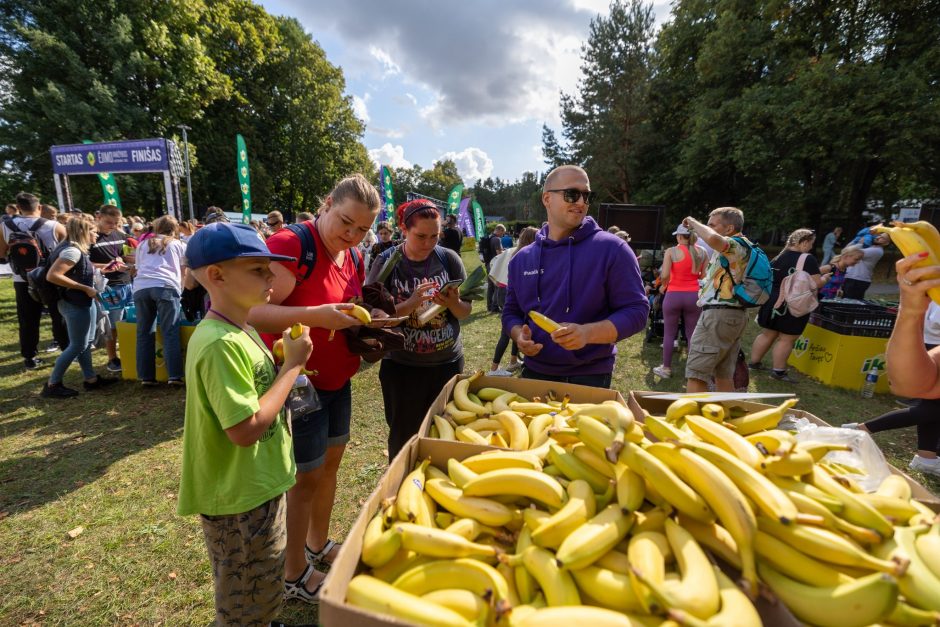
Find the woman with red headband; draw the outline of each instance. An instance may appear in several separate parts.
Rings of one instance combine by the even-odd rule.
[[[393,264],[383,283],[395,300],[397,316],[409,316],[401,328],[404,334],[405,346],[403,350],[392,352],[382,360],[379,375],[382,388],[386,419],[390,430],[388,442],[389,458],[393,458],[417,431],[427,411],[448,380],[462,372],[464,363],[459,322],[471,313],[471,303],[460,299],[457,286],[440,289],[450,281],[466,279],[466,272],[459,256],[454,252],[438,245],[441,227],[440,211],[428,200],[417,200],[400,205],[396,211],[405,242],[384,252],[373,262],[366,283],[375,282],[389,263]],[[419,316],[435,304],[446,308],[423,325]]]

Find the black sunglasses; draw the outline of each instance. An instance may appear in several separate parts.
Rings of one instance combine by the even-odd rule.
[[[585,204],[590,204],[595,197],[593,192],[589,191],[583,191],[578,189],[570,188],[568,189],[560,189],[544,190],[548,192],[561,193],[565,202],[572,204],[578,202],[579,198],[583,198]]]

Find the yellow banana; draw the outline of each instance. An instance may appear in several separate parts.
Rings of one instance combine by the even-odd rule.
[[[869,570],[874,570],[897,575],[903,573],[906,567],[903,562],[880,559],[864,550],[857,544],[839,534],[828,529],[799,524],[785,525],[765,517],[758,517],[758,529],[813,557],[833,564]]]
[[[481,416],[489,413],[484,405],[472,401],[468,395],[470,385],[482,373],[478,372],[470,377],[459,380],[455,386],[453,393],[453,399],[458,409],[474,413]]]
[[[928,532],[921,535],[916,538],[915,544],[918,555],[922,561],[935,576],[940,580],[940,520],[933,524]]]
[[[490,595],[497,601],[507,599],[509,595],[508,584],[500,573],[492,566],[473,558],[435,560],[417,565],[404,573],[394,580],[395,587],[415,595],[423,595],[435,590],[455,588],[466,589],[482,597]]]
[[[662,547],[663,540],[668,547],[668,539],[662,534],[658,532],[643,532],[634,535],[630,538],[627,551],[628,562],[647,578],[661,585],[665,582],[666,570],[666,559]],[[655,613],[659,611],[659,605],[650,589],[638,580],[631,567],[628,578],[631,583],[632,591],[641,604],[646,613]]]
[[[464,458],[461,462],[465,467],[478,474],[504,468],[529,468],[533,470],[542,470],[542,463],[534,454],[526,452],[504,451],[488,451],[483,453]]]
[[[889,625],[903,627],[933,627],[940,624],[940,611],[936,611],[921,609],[899,600],[894,609],[883,621]]]
[[[406,592],[368,575],[357,575],[348,583],[346,601],[351,605],[385,615],[390,615],[403,620],[416,623],[440,625],[442,627],[469,627],[472,623],[459,614],[438,604],[423,599],[419,596]]]
[[[626,535],[635,519],[633,515],[625,513],[618,505],[610,505],[570,533],[564,540],[559,548],[555,557],[560,567],[567,570],[576,570],[591,564],[619,543]]]
[[[582,415],[572,419],[572,423],[577,427],[579,440],[599,455],[603,456],[609,460],[609,456],[615,441],[616,434],[612,429],[599,420],[589,416]]]
[[[788,495],[801,512],[818,517],[823,520],[822,524],[832,530],[842,532],[861,544],[869,546],[881,542],[883,538],[873,530],[855,525],[837,516],[820,503],[811,498],[795,492]]]
[[[503,389],[491,387],[485,387],[477,390],[475,393],[480,400],[485,401],[494,401],[495,399],[510,392]]]
[[[436,528],[425,527],[409,523],[397,523],[394,527],[401,535],[401,546],[422,555],[440,558],[453,558],[475,556],[495,556],[495,549],[491,546],[469,541],[459,535]]]
[[[614,465],[586,445],[580,443],[573,446],[570,451],[573,455],[586,465],[609,479],[616,479]]]
[[[438,503],[450,512],[458,516],[475,520],[485,525],[497,527],[509,524],[516,516],[514,511],[505,505],[494,500],[481,497],[466,496],[461,489],[448,480],[432,479],[426,483],[426,492]]]
[[[894,474],[889,474],[881,483],[875,493],[880,495],[909,500],[912,498],[912,493],[911,488],[907,481],[903,476]]]
[[[445,418],[438,415],[433,415],[433,424],[438,428],[439,439],[451,441],[456,440],[456,437],[453,425]]]
[[[611,461],[615,460],[622,447],[626,437],[626,433],[632,430],[635,420],[632,412],[624,405],[615,401],[610,401],[599,404],[583,406],[573,413],[573,417],[583,416],[590,416],[606,424],[614,433],[614,441],[609,448],[608,457]]]
[[[798,443],[798,448],[810,454],[815,462],[819,462],[829,453],[835,451],[852,451],[851,446],[844,444],[827,443],[825,442],[806,441]]]
[[[489,535],[495,538],[499,537],[503,538],[508,537],[503,532],[494,527],[483,524],[472,518],[461,518],[454,521],[446,527],[441,527],[446,531],[460,536],[470,541],[476,541],[481,535]]]
[[[513,627],[570,627],[574,625],[589,625],[593,627],[644,627],[648,624],[640,619],[612,610],[596,607],[584,606],[549,607],[525,613],[522,618],[512,621]]]
[[[935,226],[931,223],[927,221],[917,221],[912,223],[895,223],[896,226],[903,224],[904,227],[912,229],[922,237],[926,243],[929,249],[935,252],[940,251],[940,234]]]
[[[527,428],[525,424],[519,416],[514,412],[507,409],[494,415],[493,418],[506,430],[509,435],[509,442],[511,449],[519,451],[526,451],[529,447],[529,436]]]
[[[898,583],[894,578],[883,573],[875,573],[831,587],[821,587],[804,584],[789,578],[767,565],[761,563],[759,567],[761,578],[796,617],[819,627],[865,627],[884,619],[894,608],[897,601]]]
[[[493,431],[501,428],[503,426],[494,418],[478,418],[463,426],[482,434],[483,431]]]
[[[665,525],[666,535],[676,557],[681,579],[674,581],[667,581],[662,584],[656,582],[637,569],[634,570],[634,575],[656,595],[665,607],[682,610],[700,619],[708,619],[719,611],[721,600],[717,578],[708,558],[691,534],[669,518]]]
[[[530,546],[521,555],[521,562],[538,583],[549,606],[576,605],[581,605],[580,595],[571,574],[561,569],[552,553],[537,546]]]
[[[445,406],[445,416],[450,417],[457,425],[466,425],[479,418],[477,413],[460,410],[456,405],[452,399]]]
[[[553,424],[554,416],[549,413],[543,413],[531,417],[527,425],[527,429],[529,434],[529,443],[530,449],[538,446],[544,443],[549,438],[548,430]]]
[[[569,498],[563,507],[533,530],[531,536],[532,542],[539,546],[548,548],[557,549],[568,535],[595,515],[595,497],[591,486],[583,480],[573,480],[567,489]]]
[[[691,517],[704,522],[713,522],[714,514],[703,498],[684,482],[669,468],[665,464],[637,445],[628,443],[622,452],[620,459],[630,467],[630,469],[644,477],[661,496],[668,501],[671,506]]]
[[[593,565],[597,567],[609,570],[618,573],[628,575],[630,574],[630,561],[627,554],[616,549],[612,549],[598,559]]]
[[[452,483],[462,490],[468,482],[480,476],[474,472],[453,457],[448,460],[448,477]]]
[[[759,530],[755,536],[755,548],[760,562],[765,562],[783,574],[803,583],[820,587],[829,587],[848,582],[853,578],[832,567],[794,548],[787,543]]]
[[[644,608],[633,589],[628,575],[596,566],[588,566],[582,569],[570,571],[584,601],[591,601],[603,607],[621,612],[645,612]]]
[[[534,470],[518,468],[505,468],[478,475],[463,486],[464,493],[469,496],[515,495],[527,497],[545,504],[550,508],[555,509],[562,507],[566,497],[561,485],[556,479]]]
[[[528,312],[528,317],[540,328],[550,334],[562,326],[538,311],[533,310]]]
[[[877,556],[884,559],[908,559],[909,563],[906,572],[898,580],[899,587],[907,602],[922,609],[935,610],[940,607],[940,577],[936,576],[926,564],[917,548],[917,537],[919,530],[914,528],[898,526],[895,530],[894,537],[872,548],[872,552]]]
[[[813,472],[815,462],[813,456],[808,452],[799,448],[795,448],[781,455],[772,455],[765,457],[761,465],[765,473],[791,477],[796,476],[802,476]]]
[[[430,460],[424,460],[410,473],[404,478],[397,494],[396,503],[399,519],[405,521],[414,522],[420,525],[430,527],[434,526],[433,518],[423,498],[425,478],[425,471],[429,464]]]
[[[372,322],[371,316],[368,310],[357,304],[353,304],[352,309],[348,310],[344,310],[344,313],[357,319],[364,324],[368,324]]]
[[[480,433],[466,426],[458,426],[455,430],[455,436],[457,440],[466,443],[486,446],[490,445],[487,439],[483,437]]]
[[[535,579],[521,562],[513,566],[514,581],[521,603],[531,603],[535,597],[538,591],[538,585]],[[535,546],[532,540],[530,527],[526,526],[519,533],[516,544],[516,554],[521,555],[530,547]]]
[[[397,531],[393,529],[385,530],[382,512],[378,512],[370,521],[363,536],[362,547],[362,561],[367,565],[373,568],[383,566],[393,559],[401,547],[401,538]]]
[[[558,445],[551,445],[548,456],[548,461],[560,469],[565,476],[572,480],[580,479],[587,482],[595,492],[604,492],[609,482],[609,479],[580,460],[573,454],[566,451]]]
[[[909,499],[903,499],[876,494],[861,493],[856,497],[866,502],[873,507],[883,515],[898,522],[906,521],[919,512],[911,503]]]
[[[656,438],[661,441],[688,439],[689,434],[662,418],[647,414],[644,418],[644,424],[647,430]]]
[[[689,415],[685,417],[686,424],[689,428],[698,438],[721,448],[733,455],[752,468],[759,468],[764,457],[755,446],[743,437],[719,424],[695,415]]]
[[[621,508],[628,512],[632,512],[638,509],[643,504],[645,497],[645,483],[642,476],[630,469],[630,467],[623,463],[619,463],[614,466],[616,485],[616,493],[617,501]]]
[[[511,447],[506,439],[510,436],[506,435],[505,438],[502,430],[491,433],[489,439],[491,445],[504,449],[508,449]]]
[[[679,515],[677,519],[680,525],[687,531],[703,546],[727,563],[737,569],[741,570],[741,563],[736,544],[728,531],[718,523],[705,524],[682,515]]]
[[[546,403],[525,401],[516,401],[509,404],[511,410],[532,416],[548,413],[552,414],[557,413],[558,408]]]
[[[701,407],[702,417],[717,423],[720,424],[724,422],[727,415],[724,406],[720,405],[717,403],[706,403]]]
[[[693,452],[664,443],[656,443],[646,449],[665,463],[704,498],[721,523],[734,539],[741,559],[743,577],[750,587],[745,591],[752,595],[756,595],[758,586],[753,543],[757,525],[755,516],[746,498],[733,481],[712,464]]]
[[[792,497],[792,493],[798,493],[812,499],[821,504],[835,514],[840,514],[844,508],[842,502],[817,488],[811,484],[791,478],[772,475],[768,477],[772,483],[784,491],[787,495]]]
[[[484,599],[470,591],[456,588],[433,591],[421,596],[423,600],[431,602],[456,612],[469,621],[480,624],[485,624],[490,611],[490,606]]]
[[[814,466],[810,482],[816,487],[842,502],[843,508],[840,516],[850,522],[860,526],[872,529],[878,533],[884,538],[888,538],[892,536],[894,529],[893,525],[872,505],[844,487],[821,468]]]
[[[892,227],[877,226],[870,229],[874,233],[887,233],[893,242],[905,256],[926,252],[927,256],[915,263],[914,268],[933,266],[940,264],[940,249],[931,245],[936,239],[935,235],[936,229],[931,230],[921,225],[916,229],[900,222],[894,222]],[[934,302],[940,304],[940,288],[931,288],[927,293]],[[924,279],[940,278],[932,275],[924,277]],[[923,236],[924,232],[930,237],[930,242]]]
[[[506,602],[510,608],[515,608],[522,605],[518,591],[515,582],[515,569],[503,562],[498,562],[495,568],[507,583],[508,591],[508,596]],[[497,608],[498,612],[505,608]],[[502,616],[499,613],[497,620]]]
[[[437,527],[442,529],[446,529],[455,522],[455,516],[447,512],[438,511],[435,516],[435,522]]]
[[[793,434],[787,431],[776,429],[771,429],[744,436],[746,440],[756,447],[760,445],[767,454],[777,453],[779,451],[784,452],[789,450],[796,446],[796,440]]]
[[[712,566],[718,581],[721,610],[706,621],[695,618],[680,610],[668,612],[669,617],[688,627],[761,627],[763,623],[759,614],[751,601],[717,566]]]
[[[671,506],[668,512],[661,508],[658,507],[644,511],[635,511],[636,522],[632,529],[634,534],[646,531],[663,531],[665,522],[672,510]]]
[[[415,552],[404,549],[400,549],[390,561],[379,567],[373,568],[371,574],[376,577],[387,583],[392,583],[404,573],[413,568],[433,560],[428,557],[419,555]]]
[[[672,402],[668,407],[666,413],[666,421],[674,422],[690,414],[699,414],[699,408],[698,402],[692,399],[684,398]]]
[[[734,426],[738,434],[744,436],[760,431],[775,428],[783,417],[786,411],[793,407],[797,403],[797,399],[788,399],[778,406],[751,413],[739,418],[731,418],[727,421]]]
[[[766,515],[786,524],[796,519],[799,513],[795,505],[783,492],[766,477],[740,460],[719,447],[703,442],[678,442],[680,447],[689,449],[709,461],[732,480],[735,485]]]
[[[516,400],[516,394],[513,392],[508,392],[491,401],[493,404],[493,412],[498,413],[505,411],[510,411],[509,403]]]

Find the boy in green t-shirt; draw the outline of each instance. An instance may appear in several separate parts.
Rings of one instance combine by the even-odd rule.
[[[297,340],[284,331],[284,365],[278,373],[271,355],[247,320],[250,308],[268,302],[275,277],[269,268],[270,261],[293,259],[272,254],[252,226],[216,222],[199,230],[189,241],[186,255],[194,276],[210,295],[212,307],[189,341],[185,370],[187,391],[183,443],[183,462],[178,508],[179,515],[200,514],[215,583],[216,622],[220,625],[267,625],[276,617],[283,599],[286,538],[285,492],[294,484],[295,470],[289,426],[283,407],[294,382],[304,366],[312,348],[308,327]]]

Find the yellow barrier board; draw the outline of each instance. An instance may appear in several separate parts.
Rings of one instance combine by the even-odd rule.
[[[137,380],[136,356],[137,350],[136,323],[117,322],[118,345],[122,366],[122,379]],[[168,374],[165,365],[163,353],[163,341],[162,334],[158,327],[156,333],[155,353],[156,369],[156,379],[165,383],[168,379]],[[185,325],[180,327],[182,352],[185,364],[186,349],[190,338],[195,330],[195,326]]]
[[[826,384],[847,389],[861,390],[867,374],[874,364],[879,368],[879,377],[875,390],[879,393],[889,393],[888,379],[886,373],[885,351],[887,342],[887,338],[878,338],[842,335],[809,323],[796,343],[787,363],[801,372]]]

